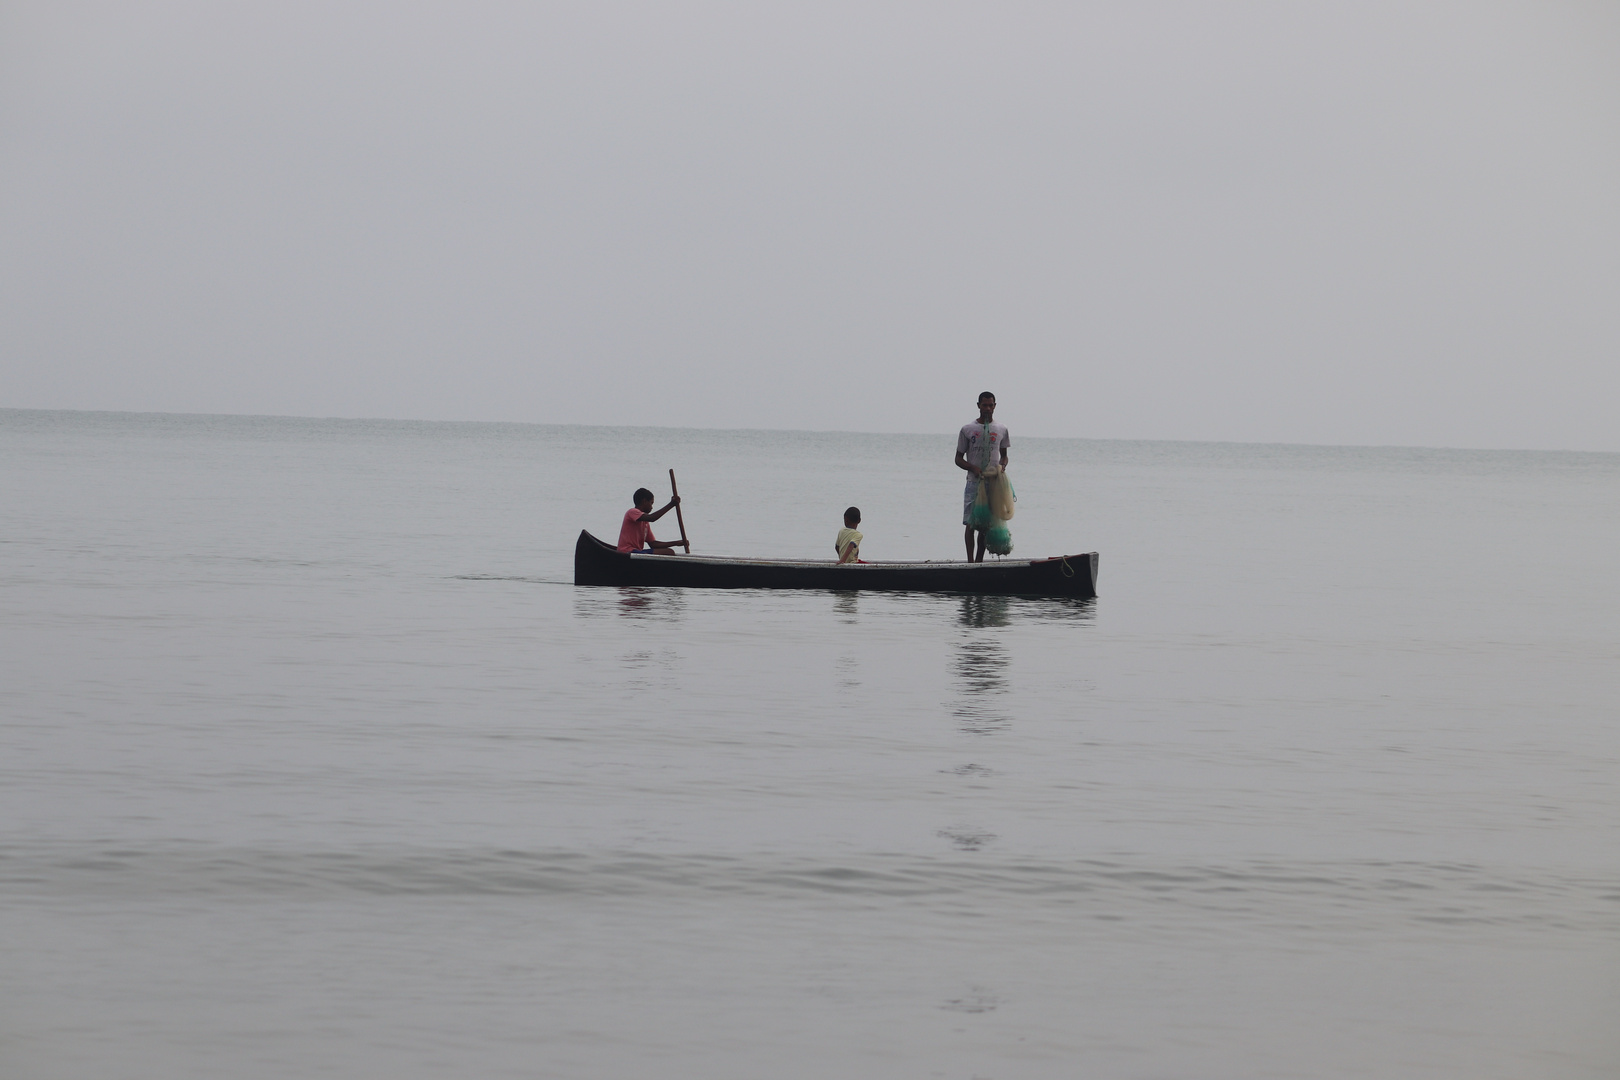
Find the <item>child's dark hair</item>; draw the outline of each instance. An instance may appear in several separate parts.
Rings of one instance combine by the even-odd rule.
[[[861,513],[857,507],[851,506],[845,510],[844,517],[846,521],[852,521],[857,524],[861,521]]]
[[[638,504],[645,499],[651,501],[655,499],[654,494],[649,490],[645,488],[639,488],[634,492],[632,500],[634,504]]]

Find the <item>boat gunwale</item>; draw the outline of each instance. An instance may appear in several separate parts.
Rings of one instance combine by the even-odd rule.
[[[840,563],[834,560],[779,560],[738,557],[678,554],[662,555],[645,552],[622,552],[612,549],[614,553],[627,556],[633,561],[656,561],[661,564],[670,561],[728,566],[760,566],[790,568],[844,568],[856,571],[884,569],[979,570],[999,568],[1011,569],[1064,560],[1089,559],[1089,553],[1074,554],[1033,559],[999,559],[995,561],[975,562],[948,560],[876,561],[860,563]]]

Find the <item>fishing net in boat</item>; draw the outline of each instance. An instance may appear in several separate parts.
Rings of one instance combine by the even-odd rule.
[[[990,466],[983,470],[976,488],[975,497],[970,516],[971,527],[984,533],[987,552],[999,555],[1009,554],[1012,549],[1011,533],[1005,522],[1014,515],[1016,496],[1009,476],[997,466]]]
[[[987,502],[993,519],[1003,521],[1011,520],[1014,516],[1016,496],[1009,474],[998,466],[990,466],[984,470],[983,477]]]

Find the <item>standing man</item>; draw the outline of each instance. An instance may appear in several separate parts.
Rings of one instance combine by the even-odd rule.
[[[992,422],[997,399],[988,391],[978,395],[979,419],[963,426],[959,434],[955,458],[956,466],[967,471],[963,510],[964,538],[968,562],[983,562],[986,548],[986,533],[979,529],[975,554],[975,532],[971,518],[978,480],[985,469],[993,465],[1006,469],[1008,462],[1008,432],[1005,426]]]

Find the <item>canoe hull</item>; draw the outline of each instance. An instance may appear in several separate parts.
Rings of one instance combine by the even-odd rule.
[[[1002,560],[979,563],[877,563],[840,566],[829,562],[778,561],[622,553],[583,530],[575,545],[575,585],[652,586],[719,588],[907,591],[996,595],[1051,596],[1084,599],[1096,597],[1097,552],[1035,560]]]

